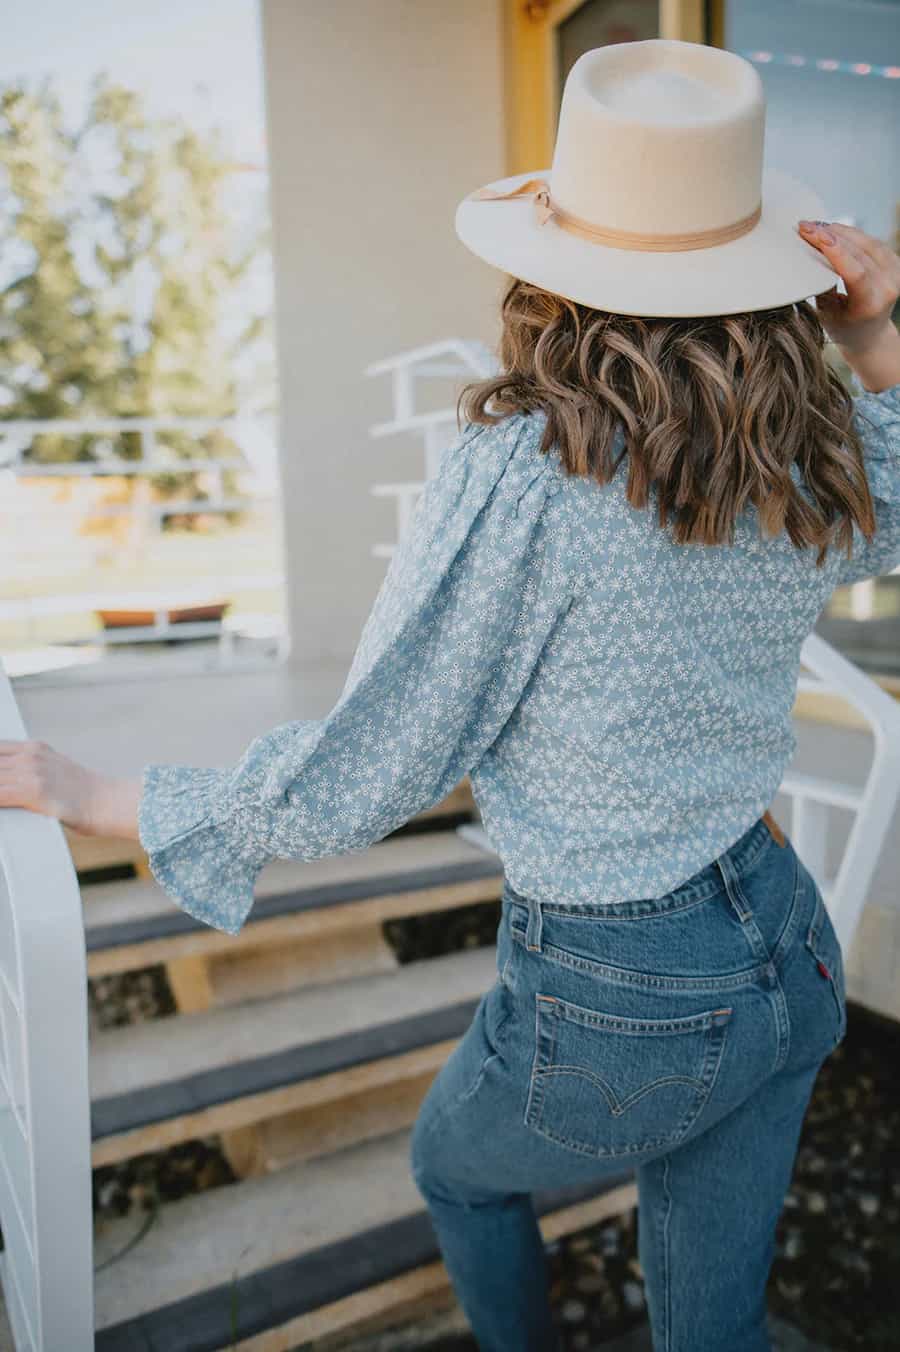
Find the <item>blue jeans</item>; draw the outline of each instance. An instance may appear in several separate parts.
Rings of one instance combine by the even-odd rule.
[[[482,998],[470,1027],[430,1086],[413,1129],[410,1166],[432,1220],[449,1275],[482,1352],[551,1352],[559,1347],[548,1298],[546,1260],[531,1193],[610,1179],[632,1170],[638,1186],[638,1245],[655,1352],[769,1352],[765,1290],[774,1253],[775,1230],[792,1173],[801,1127],[818,1069],[847,1031],[842,953],[819,889],[786,837],[777,838],[762,818],[706,868],[665,896],[575,909],[521,896],[505,883],[498,937],[496,982]]]

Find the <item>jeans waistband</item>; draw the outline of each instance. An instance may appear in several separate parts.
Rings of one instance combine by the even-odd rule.
[[[617,902],[567,905],[525,896],[517,892],[508,881],[504,880],[503,894],[512,901],[526,907],[529,912],[527,944],[530,948],[540,946],[541,914],[586,917],[628,919],[656,915],[697,903],[725,890],[730,891],[729,884],[752,868],[767,845],[776,841],[781,845],[784,840],[774,823],[770,826],[763,815],[719,856],[688,879],[659,898],[637,898]]]

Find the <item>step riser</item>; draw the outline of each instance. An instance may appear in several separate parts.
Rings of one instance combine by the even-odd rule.
[[[215,1006],[220,1007],[262,998],[288,991],[352,979],[359,976],[392,970],[398,966],[396,956],[384,937],[381,924],[356,926],[352,931],[338,935],[325,933],[315,938],[305,938],[276,950],[262,948],[235,955],[227,955],[209,962],[209,979]]]
[[[253,949],[317,940],[325,936],[335,937],[362,926],[376,925],[388,921],[497,900],[502,886],[502,874],[498,872],[488,877],[426,889],[405,891],[364,901],[339,904],[317,911],[288,915],[250,923],[240,935],[234,936],[210,928],[112,948],[100,948],[87,954],[87,970],[90,977],[126,972],[177,959],[235,954],[235,944],[252,939]]]
[[[235,1174],[242,1178],[273,1172],[297,1163],[318,1158],[359,1143],[412,1126],[422,1101],[439,1067],[432,1067],[424,1074],[396,1080],[331,1102],[273,1118],[241,1132],[222,1134],[222,1147]]]
[[[151,1124],[128,1133],[101,1138],[92,1145],[92,1164],[94,1168],[121,1162],[139,1154],[163,1150],[187,1140],[249,1127],[299,1111],[311,1111],[319,1106],[328,1114],[336,1102],[370,1092],[378,1092],[393,1084],[399,1085],[438,1070],[458,1043],[457,1037],[401,1055],[369,1062],[306,1082],[289,1084],[271,1091],[215,1105],[198,1112]]]

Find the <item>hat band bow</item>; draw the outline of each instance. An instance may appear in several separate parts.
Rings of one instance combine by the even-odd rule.
[[[512,200],[532,196],[539,226],[544,226],[551,217],[559,227],[591,242],[628,249],[650,251],[675,251],[699,249],[722,244],[748,233],[760,221],[762,208],[761,202],[752,213],[733,224],[689,233],[643,233],[598,226],[567,211],[552,199],[549,182],[540,178],[531,178],[506,193],[485,188],[472,193],[472,200]]]

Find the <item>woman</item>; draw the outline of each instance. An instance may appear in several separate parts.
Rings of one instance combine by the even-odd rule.
[[[233,769],[147,765],[139,781],[101,776],[36,742],[0,744],[0,803],[54,815],[81,832],[139,838],[159,882],[188,913],[233,934],[247,919],[257,872],[273,857],[308,859],[365,848],[447,794],[466,773],[505,871],[497,980],[424,1100],[413,1134],[411,1163],[459,1297],[485,1352],[542,1352],[556,1345],[532,1192],[635,1171],[639,1187],[639,1243],[655,1347],[666,1352],[760,1352],[767,1348],[765,1291],[778,1219],[816,1071],[846,1030],[842,955],[818,887],[766,810],[795,746],[791,720],[801,645],[836,585],[890,571],[900,560],[900,337],[890,318],[900,290],[900,260],[861,229],[796,219],[818,201],[796,181],[762,173],[763,101],[756,70],[738,56],[687,43],[622,44],[585,54],[567,79],[551,179],[518,176],[469,195],[456,217],[463,242],[513,277],[502,304],[501,374],[463,392],[468,420],[425,490],[365,626],[341,697],[325,720],[286,724],[255,740]],[[827,334],[856,373],[851,396],[822,356]]]

